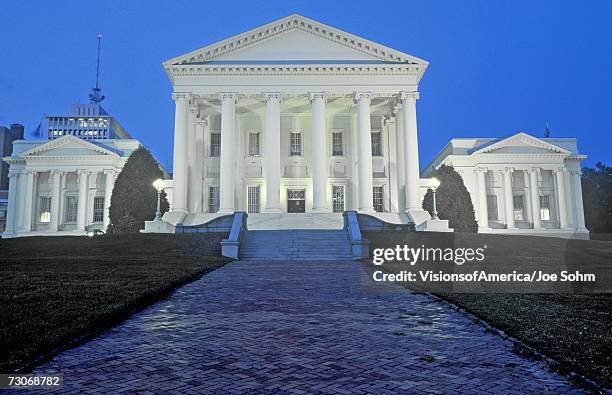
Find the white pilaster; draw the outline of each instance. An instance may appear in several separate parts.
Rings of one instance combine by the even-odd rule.
[[[6,235],[12,235],[16,233],[16,225],[15,220],[17,212],[16,211],[17,205],[18,183],[19,173],[9,171],[8,175],[9,177],[9,181],[8,204],[6,217],[5,230]]]
[[[104,172],[106,176],[105,179],[105,195],[104,202],[103,225],[103,230],[106,231],[110,222],[109,211],[110,205],[111,203],[112,191],[114,187],[115,172],[111,170],[105,170]]]
[[[327,187],[328,165],[327,161],[328,155],[326,140],[326,108],[325,110],[326,97],[326,93],[310,93],[310,98],[312,118],[312,168],[313,190],[313,201],[312,212],[329,212]]]
[[[419,97],[419,92],[400,92],[400,98],[402,105],[402,114],[404,138],[404,154],[405,172],[406,206],[407,210],[421,210],[422,206],[419,200],[419,181],[420,177],[419,168],[418,141],[416,111],[416,101]]]
[[[77,230],[85,231],[85,226],[87,210],[88,190],[88,177],[89,173],[84,170],[77,170],[78,178],[78,193],[77,216]]]
[[[556,179],[556,186],[557,188],[556,192],[558,203],[558,207],[560,228],[568,228],[568,215],[566,199],[565,184],[565,168],[559,168],[554,171]]]
[[[223,93],[219,95],[221,102],[221,142],[220,165],[220,202],[219,213],[234,213],[234,174],[235,160],[234,156],[235,132],[235,109],[237,98],[237,93]]]
[[[398,203],[398,212],[404,212],[406,208],[406,187],[405,169],[404,135],[403,126],[402,105],[395,106],[395,116],[396,120],[395,124],[396,140],[395,149],[396,147],[396,167],[397,181]]]
[[[51,173],[52,180],[51,183],[51,206],[50,227],[50,231],[58,231],[60,222],[60,217],[59,219],[60,211],[60,194],[61,172],[58,170],[53,170]]]
[[[187,123],[188,113],[188,97],[184,94],[174,94],[173,98],[175,102],[175,121],[173,163],[173,212],[187,213],[187,188],[188,166],[187,162],[188,156],[188,127]]]
[[[511,229],[515,228],[514,213],[514,207],[512,185],[512,178],[513,168],[508,167],[504,169],[503,177],[504,179],[504,195],[505,209],[505,213],[507,228]]]
[[[356,92],[354,95],[354,100],[357,104],[358,109],[357,120],[358,139],[357,143],[358,149],[358,186],[359,192],[358,211],[365,212],[374,212],[373,205],[372,154],[371,135],[370,108],[371,92]]]
[[[194,203],[194,207],[193,211],[196,213],[200,213],[204,212],[203,192],[204,162],[204,138],[208,124],[206,117],[199,112],[196,118],[195,139],[194,143],[195,153],[193,185],[191,186],[192,192],[192,199]]]
[[[265,93],[267,105],[265,143],[263,163],[266,191],[265,207],[264,212],[273,213],[281,213],[280,196],[280,169],[281,165],[280,158],[280,105],[282,98],[281,94],[277,92]]]
[[[531,201],[532,215],[533,225],[534,229],[542,229],[541,215],[540,210],[541,212],[540,198],[539,189],[538,174],[539,170],[536,168],[532,168],[529,173],[530,179],[530,189]]]
[[[573,170],[571,173],[573,181],[573,188],[575,203],[576,213],[576,229],[580,231],[586,231],[585,220],[584,215],[583,202],[581,180],[581,170]]]
[[[487,197],[486,186],[486,176],[487,168],[476,168],[475,171],[477,175],[478,187],[478,194],[479,216],[479,228],[484,229],[489,228],[488,217]]]
[[[31,170],[26,170],[26,194],[24,198],[23,226],[23,230],[27,232],[31,231],[32,227],[32,220],[33,200],[34,186],[35,172]]]

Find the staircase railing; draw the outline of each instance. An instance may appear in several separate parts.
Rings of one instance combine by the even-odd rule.
[[[246,212],[238,211],[234,213],[232,225],[228,238],[221,241],[222,256],[231,258],[236,259],[239,257],[239,249],[242,237],[244,233],[247,229],[247,218],[248,216]]]
[[[345,211],[343,214],[344,224],[344,228],[348,233],[351,244],[352,258],[357,260],[369,257],[369,240],[362,238],[356,211]]]

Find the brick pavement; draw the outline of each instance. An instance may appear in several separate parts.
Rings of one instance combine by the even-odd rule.
[[[152,306],[92,341],[56,356],[53,361],[36,369],[36,374],[63,372],[65,385],[60,392],[75,393],[205,394],[278,393],[296,394],[315,393],[338,394],[372,393],[379,394],[415,393],[555,393],[580,392],[563,377],[551,372],[541,363],[526,359],[513,353],[511,343],[487,332],[465,315],[440,303],[430,296],[397,289],[392,292],[363,292],[360,264],[352,262],[258,262],[238,261],[227,265],[180,289],[169,298]]]

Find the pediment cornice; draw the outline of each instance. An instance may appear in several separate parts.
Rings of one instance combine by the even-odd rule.
[[[519,132],[519,133],[504,139],[495,142],[478,149],[473,152],[474,155],[479,154],[494,154],[495,151],[506,147],[529,146],[543,149],[548,151],[552,154],[557,154],[570,155],[571,152],[563,148],[527,134],[523,132]],[[518,153],[514,155],[547,155],[545,154],[524,154]],[[501,155],[501,153],[495,153],[497,155]]]
[[[328,40],[357,52],[368,56],[375,60],[386,62],[410,65],[417,65],[424,69],[428,66],[428,62],[424,60],[390,48],[363,38],[343,31],[317,21],[310,19],[298,14],[293,14],[259,27],[231,37],[180,56],[170,59],[162,64],[169,73],[172,66],[186,65],[210,61],[236,51],[247,48],[285,33],[297,30],[308,33],[323,39]]]
[[[51,156],[40,155],[43,153],[50,150],[60,148],[72,143],[82,148],[96,152],[103,156],[119,157],[118,154],[105,148],[71,135],[66,135],[60,138],[55,139],[25,151],[19,154],[19,157],[31,159],[35,157],[41,158],[44,157],[50,158]],[[62,157],[73,156],[68,154],[68,155]],[[90,155],[83,157],[92,157]],[[80,157],[83,155],[77,155]]]

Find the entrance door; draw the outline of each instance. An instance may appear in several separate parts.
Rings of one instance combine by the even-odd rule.
[[[288,213],[305,213],[305,190],[287,190],[287,209]]]

